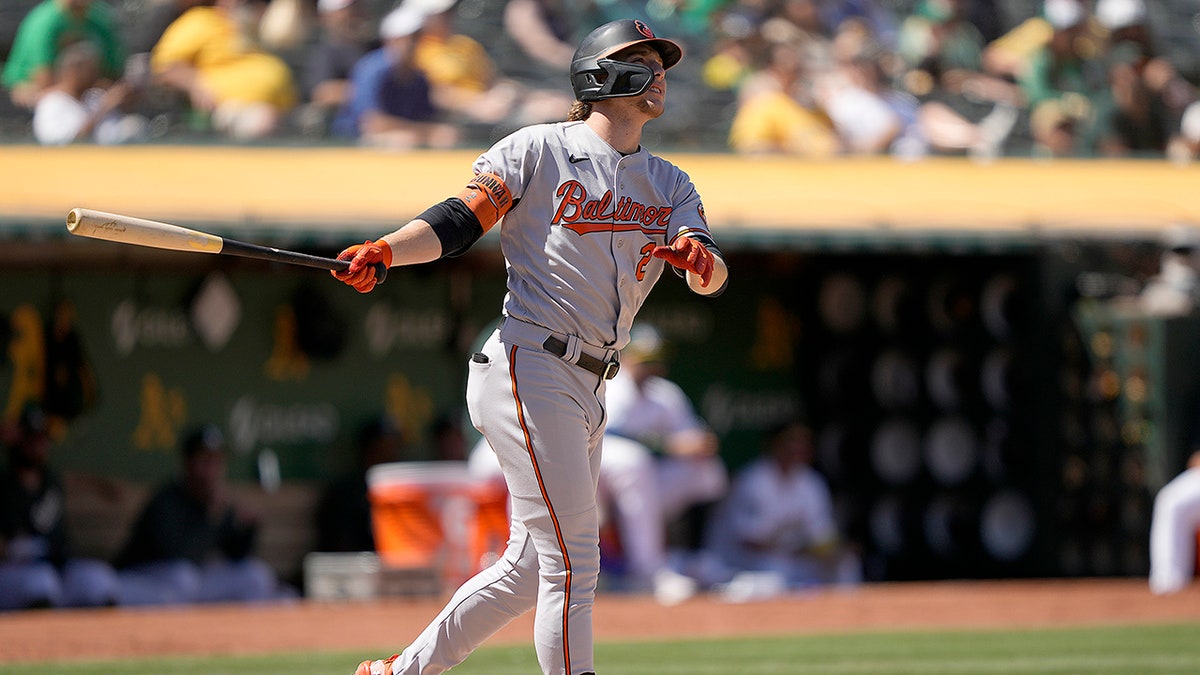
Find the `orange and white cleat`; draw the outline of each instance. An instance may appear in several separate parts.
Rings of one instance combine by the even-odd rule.
[[[395,654],[388,658],[383,660],[373,660],[363,661],[356,670],[354,675],[392,675],[391,666],[398,658],[400,654]]]

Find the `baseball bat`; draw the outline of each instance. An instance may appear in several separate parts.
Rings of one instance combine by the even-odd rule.
[[[349,268],[350,261],[317,256],[244,242],[163,222],[75,207],[66,216],[66,227],[71,234],[121,243],[178,251],[229,255],[337,271]],[[387,277],[387,267],[380,262],[374,266],[377,285]]]

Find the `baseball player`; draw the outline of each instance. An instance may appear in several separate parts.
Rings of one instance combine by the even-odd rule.
[[[1200,450],[1189,455],[1186,469],[1159,489],[1155,497],[1152,513],[1150,536],[1150,563],[1149,584],[1151,592],[1157,595],[1177,593],[1191,584],[1195,576],[1197,530],[1200,526]]]
[[[576,99],[565,122],[526,127],[499,141],[476,160],[473,179],[456,195],[431,207],[414,220],[378,240],[350,247],[340,254],[351,266],[334,276],[364,293],[375,287],[374,264],[401,265],[427,262],[463,252],[498,222],[508,276],[502,323],[470,361],[466,395],[469,417],[495,450],[511,495],[512,526],[506,551],[498,562],[464,583],[434,620],[400,655],[359,664],[357,675],[429,675],[451,669],[511,619],[535,609],[535,649],[543,673],[561,675],[593,674],[592,609],[600,565],[596,484],[606,416],[604,388],[619,368],[618,351],[627,343],[635,315],[666,266],[671,265],[695,293],[712,296],[724,290],[728,271],[708,230],[700,198],[685,172],[641,147],[643,125],[663,114],[667,87],[665,73],[683,57],[679,44],[656,36],[641,20],[619,20],[597,27],[580,44],[571,63],[570,78]]]

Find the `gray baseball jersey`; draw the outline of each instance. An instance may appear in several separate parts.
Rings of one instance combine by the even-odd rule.
[[[650,255],[652,249],[688,232],[710,238],[700,198],[688,176],[674,165],[643,150],[624,157],[580,121],[528,127],[501,141],[477,160],[475,171],[499,176],[512,192],[515,204],[501,223],[501,246],[508,265],[509,291],[504,303],[505,315],[578,336],[587,343],[621,349],[627,342],[634,317],[667,263]]]
[[[650,255],[654,248],[687,233],[711,242],[700,199],[688,177],[680,169],[642,149],[626,156],[617,152],[581,121],[527,127],[498,142],[475,162],[476,181],[489,183],[512,204],[498,225],[509,278],[502,323],[470,361],[466,397],[470,418],[495,451],[510,492],[512,521],[509,543],[501,559],[462,585],[441,613],[392,666],[396,675],[437,674],[465,659],[481,643],[516,616],[536,608],[534,645],[544,674],[567,675],[593,672],[591,616],[600,563],[596,489],[605,419],[605,363],[616,361],[618,349],[628,342],[633,319],[667,263]]]

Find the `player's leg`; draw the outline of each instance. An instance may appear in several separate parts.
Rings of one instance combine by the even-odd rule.
[[[44,562],[19,562],[5,561],[0,563],[0,610],[13,610],[54,607],[61,604],[62,594],[59,576],[52,564]]]
[[[200,567],[200,580],[196,598],[196,602],[207,603],[237,601],[261,601],[276,598],[276,581],[274,573],[265,561],[256,557],[248,557],[237,561],[217,560],[211,561]]]
[[[424,630],[395,660],[384,675],[398,675],[438,673],[462,662],[475,649],[508,622],[533,608],[537,600],[538,570],[537,554],[524,523],[512,517],[509,540],[504,553],[496,563],[464,582],[441,611]],[[498,430],[513,426],[495,417],[513,409],[511,387],[507,384],[507,357],[495,333],[470,362],[467,389],[467,406],[473,425],[492,439],[491,444],[482,439],[472,453],[473,468],[490,474],[493,470],[499,473],[499,462],[490,445],[513,442],[501,439],[516,437],[510,429],[504,436]],[[359,673],[370,673],[371,662],[359,666]],[[483,453],[489,457],[475,457]]]
[[[632,440],[617,436],[605,435],[600,472],[600,480],[604,489],[610,495],[619,531],[622,548],[625,552],[629,571],[640,584],[651,584],[654,574],[666,566],[664,520],[661,516],[656,481],[656,460],[644,446]]]
[[[688,507],[697,504],[715,501],[723,497],[728,489],[728,473],[719,457],[664,457],[658,464],[658,489],[663,514],[668,522],[680,517]]]
[[[119,605],[142,605],[185,604],[195,602],[200,586],[200,571],[196,565],[187,560],[173,560],[148,563],[122,570],[118,574],[120,592]]]
[[[1195,549],[1197,528],[1200,524],[1200,472],[1189,471],[1177,477],[1159,490],[1154,503],[1150,536],[1150,588],[1153,593],[1161,594],[1177,592],[1190,583],[1194,572]]]
[[[96,607],[116,604],[119,596],[119,584],[116,572],[110,565],[101,560],[80,558],[67,561],[62,570],[63,604],[72,607]]]
[[[594,498],[599,471],[603,413],[598,393],[602,386],[595,376],[539,350],[516,348],[505,353],[510,377],[507,400],[511,413],[499,413],[499,405],[486,411],[481,428],[492,443],[505,474],[512,497],[512,517],[525,525],[538,554],[539,570],[535,646],[543,673],[576,675],[592,671],[592,606],[599,573],[598,509]]]
[[[473,423],[486,435],[496,452],[513,496],[512,532],[506,553],[496,564],[467,581],[430,625],[388,669],[397,675],[439,673],[463,660],[498,629],[536,604],[539,610],[536,634],[539,657],[545,672],[582,674],[591,670],[591,603],[600,564],[594,493],[598,465],[599,421],[603,415],[597,400],[584,415],[579,405],[568,401],[579,398],[578,392],[563,396],[563,364],[541,353],[521,349],[522,362],[511,366],[506,348],[493,338],[483,347],[484,356],[472,360],[466,398]],[[578,380],[569,376],[564,380],[568,387],[578,389]],[[358,672],[372,672],[367,661]]]
[[[536,551],[523,524],[514,519],[510,538],[505,553],[496,563],[464,582],[437,616],[397,659],[393,671],[397,675],[440,673],[462,662],[484,641],[512,620],[533,608],[537,597],[538,575]]]

